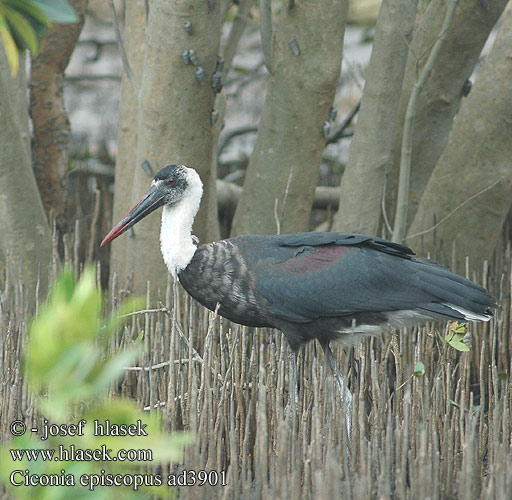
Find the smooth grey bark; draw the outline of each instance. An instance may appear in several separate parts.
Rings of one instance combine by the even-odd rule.
[[[274,34],[271,59],[273,71],[269,76],[267,95],[256,141],[249,163],[242,197],[235,213],[232,234],[267,233],[286,232],[306,230],[318,175],[321,156],[325,141],[323,134],[323,124],[329,117],[341,65],[344,30],[347,16],[348,2],[344,0],[322,0],[318,1],[288,2],[283,4],[279,28]]]
[[[2,230],[0,236],[0,267],[4,270],[7,253],[11,264],[7,271],[12,278],[22,280],[30,295],[34,292],[38,277],[38,269],[41,265],[42,290],[44,290],[52,254],[51,235],[32,169],[27,133],[29,120],[26,82],[22,70],[17,78],[12,79],[2,44],[0,42],[0,150],[1,154],[0,169],[0,226]],[[22,258],[21,276],[18,276],[18,260]]]
[[[155,170],[173,163],[182,163],[198,170],[204,185],[204,194],[200,210],[193,230],[203,243],[217,238],[219,234],[215,186],[216,170],[211,161],[214,131],[211,116],[216,94],[210,82],[216,66],[220,40],[221,26],[220,2],[215,2],[214,9],[209,9],[208,2],[201,0],[171,2],[164,0],[152,0],[149,4],[149,11],[142,79],[140,86],[136,163],[131,200],[134,204],[148,188],[150,181],[147,175],[139,166],[143,160],[148,160]],[[145,293],[147,280],[151,281],[153,290],[166,288],[167,272],[160,253],[159,235],[161,211],[157,211],[134,228],[134,236],[125,238],[127,257],[127,269],[133,271],[134,279],[133,283],[136,293]],[[183,51],[192,49],[196,52],[197,64],[185,64],[182,58]],[[193,26],[190,35],[185,28],[186,20]],[[204,80],[195,75],[202,72]]]
[[[512,59],[509,54],[512,43],[512,12],[508,12],[493,47],[480,69],[471,93],[462,103],[451,133],[449,141],[434,170],[426,187],[408,234],[407,243],[418,247],[423,244],[422,252],[431,252],[434,256],[440,245],[450,254],[454,242],[459,263],[468,255],[473,263],[492,258],[493,252],[500,243],[503,225],[511,207],[512,170],[511,165],[512,149]],[[430,230],[437,221],[438,226],[434,230]]]
[[[402,78],[407,60],[408,44],[412,36],[416,16],[417,2],[409,0],[386,0],[382,2],[376,26],[376,32],[360,109],[356,130],[350,146],[349,158],[341,181],[340,205],[334,220],[333,230],[378,235],[382,217],[381,205],[384,192],[383,188],[388,173],[395,122],[402,84]]]
[[[140,167],[136,164],[137,146],[138,116],[138,92],[125,72],[123,72],[118,127],[113,210],[113,223],[119,221],[128,211],[131,207],[133,182],[135,174],[135,169]],[[145,35],[146,21],[145,0],[131,0],[126,2],[123,41],[125,52],[136,82],[140,85],[144,59]],[[117,272],[122,285],[131,274],[133,270],[127,267],[127,242],[123,239],[118,239],[111,243],[110,256],[111,270]]]
[[[440,32],[425,63],[414,84],[411,92],[406,110],[403,127],[399,174],[398,181],[397,204],[391,241],[398,243],[402,243],[405,236],[409,208],[411,165],[413,130],[420,93],[426,82],[430,74],[441,51],[450,29],[459,0],[450,0]]]
[[[413,133],[408,224],[412,220],[424,189],[433,170],[447,143],[454,117],[458,111],[463,97],[463,87],[474,69],[488,36],[507,4],[507,0],[497,0],[489,3],[489,8],[485,9],[480,2],[459,2],[454,19],[440,53],[418,99]],[[402,139],[402,128],[409,99],[413,86],[439,34],[448,4],[448,0],[432,0],[419,22],[410,47],[404,78],[392,150],[391,168],[388,185],[388,201],[393,200],[397,185]],[[388,214],[391,218],[394,207],[388,202]]]

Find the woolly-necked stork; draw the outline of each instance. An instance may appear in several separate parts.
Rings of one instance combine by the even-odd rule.
[[[350,345],[361,340],[362,336],[375,335],[386,329],[418,324],[430,320],[489,321],[496,303],[484,288],[427,259],[413,258],[414,252],[405,246],[371,236],[341,233],[301,233],[278,235],[245,235],[197,246],[192,235],[192,224],[199,207],[203,189],[202,183],[196,171],[183,165],[169,165],[157,173],[148,192],[108,234],[101,244],[110,242],[159,207],[163,206],[160,237],[162,254],[169,271],[198,302],[239,324],[257,327],[275,327],[284,333],[294,353],[304,344],[315,338],[320,342],[336,380],[342,398],[350,405],[351,396],[336,365],[329,343],[334,340]]]

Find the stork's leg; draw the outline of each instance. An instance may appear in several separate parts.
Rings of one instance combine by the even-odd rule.
[[[346,408],[346,424],[349,437],[351,433],[351,419],[352,395],[343,376],[328,342],[324,342],[320,341],[320,344],[324,352],[325,357],[334,377],[337,388],[340,395],[341,402],[341,406]]]
[[[299,404],[298,386],[297,367],[297,355],[296,350],[290,349],[289,358],[289,391],[288,410],[298,412]],[[294,404],[292,404],[292,394],[294,399]]]

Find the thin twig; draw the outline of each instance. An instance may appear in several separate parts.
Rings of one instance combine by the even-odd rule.
[[[94,203],[93,216],[91,224],[91,231],[88,251],[88,255],[87,260],[92,261],[94,254],[94,249],[97,245],[96,239],[97,235],[97,229],[100,212],[101,193],[97,186],[97,183],[95,183],[94,192]]]
[[[357,68],[351,60],[347,59],[344,63],[346,64],[350,74],[352,77],[355,84],[362,93],[364,90],[364,83],[363,83],[366,79],[364,73],[360,64],[357,65]],[[359,71],[359,75],[357,74]]]
[[[401,36],[402,40],[406,46],[408,51],[414,52],[412,50],[412,46],[411,41],[400,28],[400,26],[395,23],[394,28],[398,33]],[[381,4],[388,10],[388,14],[392,19],[396,17],[395,16],[393,11],[389,6],[388,1],[384,0]],[[415,6],[415,12],[417,15],[417,8],[418,0],[414,0]]]
[[[290,170],[284,194],[283,199],[280,218],[282,224],[282,221],[284,217],[284,213],[287,200],[288,199],[289,191],[293,175],[293,165]]]
[[[81,174],[85,176],[91,176],[104,177],[114,180],[115,170],[114,166],[108,165],[96,160],[84,160],[84,161],[72,158],[73,162],[73,168],[69,171],[69,175],[76,175]]]
[[[345,131],[351,123],[355,116],[359,111],[361,103],[361,98],[355,106],[346,117],[334,133],[326,140],[326,144],[337,143],[340,139],[354,135]]]
[[[413,127],[419,95],[433,68],[436,60],[442,48],[454,16],[458,0],[452,0],[448,6],[440,33],[425,64],[420,73],[419,77],[413,87],[408,104],[404,124],[402,142],[397,204],[392,241],[400,243],[404,240],[407,223],[410,181]]]
[[[120,75],[108,74],[93,74],[89,75],[65,75],[64,80],[69,82],[94,81],[100,81],[104,80],[109,81],[120,81],[121,79]]]
[[[387,172],[384,177],[383,192],[382,191],[381,204],[381,208],[384,221],[386,227],[390,234],[392,234],[393,230],[392,229],[389,221],[387,215],[385,199],[386,198],[387,180]]]
[[[230,353],[229,359],[230,359],[228,367],[225,374],[224,379],[223,387],[226,387],[228,377],[231,372],[233,365],[235,357],[234,356],[234,352],[236,345],[237,345],[240,334],[240,326],[239,328],[238,326],[237,331]],[[222,396],[223,396],[226,391],[223,391]]]
[[[100,49],[106,46],[113,45],[117,45],[117,40],[108,40],[102,41],[94,39],[80,39],[77,43],[77,45],[93,45],[98,48]]]
[[[278,198],[275,198],[274,207],[274,217],[276,224],[276,234],[279,235],[280,233],[280,219],[278,215]]]
[[[163,368],[170,365],[171,361],[167,361],[165,362],[157,363],[157,364],[147,367],[133,366],[129,366],[123,367],[123,370],[128,371],[148,371]],[[193,359],[192,360],[188,359],[176,359],[172,363],[177,365],[180,364],[184,364],[188,363],[192,361],[195,362],[199,362],[199,360]]]
[[[144,9],[146,24],[147,24],[149,16],[149,0],[144,0]]]
[[[235,90],[229,90],[229,92],[226,92],[228,98],[234,98],[238,97],[243,89],[253,83],[260,79],[268,78],[268,73],[264,68],[264,64],[263,59],[252,71],[252,73],[247,76],[245,75],[241,77],[236,77],[230,80],[226,83],[225,87],[231,89],[232,86]]]
[[[260,29],[262,49],[265,65],[270,74],[273,72],[272,57],[272,23],[271,0],[259,0],[260,16]]]
[[[148,309],[137,311],[132,312],[125,314],[119,316],[120,318],[133,316],[135,315],[139,315],[143,314],[152,313],[162,312],[167,313],[169,312],[168,308],[163,307],[165,308]]]
[[[467,199],[456,207],[444,217],[438,221],[438,222],[428,229],[422,231],[405,237],[405,241],[413,238],[427,233],[436,229],[439,225],[443,223],[457,211],[468,203],[472,200],[481,195],[487,191],[491,189],[503,179],[503,175],[493,183],[482,190],[476,193]]]
[[[259,127],[250,125],[252,126],[243,126],[232,130],[226,133],[222,138],[219,145],[218,150],[217,156],[219,156],[230,142],[234,138],[239,136],[244,135],[251,133],[256,133]]]
[[[278,202],[278,198],[275,199],[274,208],[274,216],[276,223],[276,233],[277,235],[281,234],[281,226],[284,216],[285,207],[289,192],[291,182],[293,175],[293,167],[292,167],[289,174],[283,198],[280,217],[277,212]]]
[[[126,317],[143,314],[152,313],[162,312],[172,319],[172,315],[170,310],[166,307],[162,307],[158,308],[152,309],[147,309],[133,312],[122,315],[119,317]],[[202,358],[199,354],[189,343],[188,339],[181,330],[176,323],[176,330],[181,338],[183,339],[187,346],[191,349],[194,356],[193,360],[200,362],[202,365],[204,362]]]
[[[112,19],[113,23],[118,47],[119,51],[121,57],[124,70],[133,87],[136,94],[138,94],[139,87],[134,74],[132,70],[125,50],[124,45],[119,27],[119,23],[116,11],[115,9],[114,0],[109,0],[109,4],[112,15]]]
[[[233,20],[230,32],[225,46],[223,55],[224,57],[224,63],[223,76],[225,78],[231,68],[233,60],[241,38],[247,24],[247,19],[250,11],[254,3],[254,0],[241,0],[238,5],[237,13]]]
[[[212,367],[207,363],[203,359],[190,343],[188,338],[186,337],[176,321],[174,319],[174,325],[178,334],[185,343],[192,353],[194,357],[191,360],[196,361],[202,364],[208,368],[212,374],[216,375],[219,380],[222,381],[222,378],[221,374],[216,374]],[[167,307],[162,307],[163,312],[172,320],[173,320],[171,311]]]

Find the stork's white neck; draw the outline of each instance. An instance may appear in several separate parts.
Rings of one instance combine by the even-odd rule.
[[[192,227],[195,216],[198,211],[203,190],[201,181],[197,173],[193,169],[188,169],[191,173],[187,179],[189,185],[182,199],[176,204],[172,206],[165,205],[162,213],[160,238],[162,255],[169,271],[175,279],[180,271],[187,267],[191,260],[196,250],[196,246],[192,234]]]

